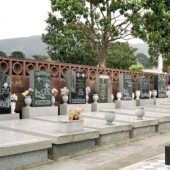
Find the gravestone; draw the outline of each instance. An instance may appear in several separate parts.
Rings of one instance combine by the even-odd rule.
[[[154,75],[154,90],[157,90],[157,97],[160,98],[166,98],[166,78],[165,74],[156,74],[158,75]]]
[[[132,76],[129,74],[120,74],[119,77],[119,92],[121,92],[122,96],[122,100],[132,100]]]
[[[11,81],[10,77],[2,72],[0,72],[0,114],[6,114],[11,113]]]
[[[52,100],[51,102],[52,97],[51,92],[51,73],[46,71],[32,70],[30,70],[30,86],[34,91],[32,97],[32,105],[33,107],[52,106]]]
[[[66,85],[69,91],[68,98],[69,96],[68,103],[71,104],[85,104],[86,102],[86,76],[85,72],[77,71],[68,70],[66,73]]]
[[[149,93],[150,87],[149,83],[149,79],[144,76],[142,76],[138,78],[137,83],[137,90],[141,91],[140,92],[140,99],[149,99],[150,98]]]
[[[98,103],[111,103],[111,95],[112,93],[111,82],[109,78],[109,76],[105,75],[97,75],[96,78],[95,86],[95,90],[98,94]]]

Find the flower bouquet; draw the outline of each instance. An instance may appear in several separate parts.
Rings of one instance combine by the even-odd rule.
[[[16,102],[18,99],[18,97],[15,93],[11,95],[11,102]]]
[[[62,96],[67,95],[68,95],[69,91],[67,88],[68,87],[65,87],[60,89],[61,93]]]
[[[58,93],[58,90],[55,88],[54,88],[51,90],[52,96],[56,97]]]
[[[80,119],[80,115],[83,110],[83,108],[79,107],[76,108],[76,109],[72,111],[71,109],[70,112],[68,114],[67,119],[70,120],[79,120]]]
[[[34,89],[30,88],[23,93],[22,94],[24,97],[29,96],[31,96],[33,94],[33,90]]]
[[[91,90],[89,86],[87,87],[86,88],[86,94],[88,94],[92,91]]]

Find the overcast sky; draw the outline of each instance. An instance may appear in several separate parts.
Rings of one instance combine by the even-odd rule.
[[[36,35],[42,35],[46,27],[46,23],[45,20],[46,20],[48,16],[48,12],[52,11],[51,10],[50,4],[51,6],[50,0],[0,0],[0,39],[4,39],[22,37],[26,37]],[[141,43],[144,41],[138,40],[130,40],[130,42],[135,43]]]
[[[46,24],[45,20],[47,19],[48,13],[51,10],[50,5],[50,0],[0,0],[0,39],[12,38],[19,37],[25,37],[35,35],[41,35],[43,32],[46,26]]]

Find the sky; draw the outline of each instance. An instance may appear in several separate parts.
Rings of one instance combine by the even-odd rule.
[[[48,16],[48,12],[52,11],[51,10],[50,5],[50,0],[0,0],[0,39],[4,39],[20,37],[26,37],[36,35],[41,35],[44,31],[47,25],[46,24],[45,20],[46,20]]]
[[[47,25],[45,21],[46,20],[48,16],[48,12],[52,11],[51,10],[51,1],[49,0],[0,0],[0,39],[5,39],[23,37],[27,37],[37,35],[43,35],[41,34],[45,32],[45,29]],[[133,39],[128,42],[135,43],[142,43],[144,42],[138,39]]]

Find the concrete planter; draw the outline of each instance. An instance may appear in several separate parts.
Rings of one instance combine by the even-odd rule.
[[[83,130],[84,124],[84,120],[72,120],[68,121],[59,121],[59,132],[66,133],[67,133],[82,132]]]

